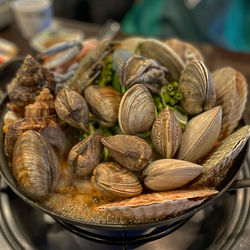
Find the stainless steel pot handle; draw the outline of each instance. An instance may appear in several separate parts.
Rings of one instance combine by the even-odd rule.
[[[227,191],[231,191],[243,188],[250,188],[250,178],[246,178],[246,179],[235,180],[232,184],[227,190]]]

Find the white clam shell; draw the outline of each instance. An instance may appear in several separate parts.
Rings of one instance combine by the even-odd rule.
[[[99,210],[107,210],[119,216],[124,216],[129,218],[144,219],[150,219],[169,216],[170,215],[175,215],[200,204],[209,196],[218,193],[218,191],[209,189],[203,189],[201,190],[179,190],[164,192],[145,194],[130,199],[126,199],[120,202],[116,202],[101,206],[98,206]]]
[[[205,156],[211,151],[215,144],[218,138],[220,130],[221,124],[222,111],[221,106],[217,106],[201,114],[196,116],[188,122],[185,132],[183,133],[182,140],[178,156],[177,158],[180,159],[192,162],[196,162],[200,159]]]
[[[189,162],[180,160],[172,159],[162,159],[153,162],[145,169],[143,173],[145,177],[144,182],[145,186],[152,190],[157,191],[163,191],[172,190],[183,186],[187,184],[194,179],[200,175],[203,169],[202,166]]]

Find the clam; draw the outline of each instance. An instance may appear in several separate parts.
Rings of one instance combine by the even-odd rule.
[[[19,185],[26,194],[31,197],[36,199],[40,199],[46,197],[49,193],[54,191],[57,186],[59,180],[60,172],[59,163],[55,154],[53,150],[43,137],[43,136],[36,132],[31,130],[30,130],[23,133],[18,139],[15,145],[13,153],[13,172],[16,180]]]
[[[44,88],[48,88],[54,92],[55,87],[55,83],[53,75],[46,69],[41,66],[33,57],[27,56],[25,59],[23,64],[16,74],[16,76],[8,86],[7,89],[9,97],[12,102],[19,107],[24,107],[29,104],[34,102],[36,97],[40,92]]]
[[[32,118],[45,117],[55,115],[55,107],[54,98],[49,89],[45,88],[40,93],[35,99],[35,102],[32,104],[27,105],[25,108],[25,118]]]
[[[104,146],[108,149],[109,153],[112,158],[123,166],[133,171],[139,171],[143,169],[148,163],[151,157],[152,153],[151,146],[150,148],[149,144],[142,139],[136,136],[128,135],[114,135],[116,136],[111,136],[102,138],[101,141]]]
[[[58,93],[55,102],[55,107],[57,115],[65,122],[74,127],[82,129],[86,131],[88,130],[88,120],[89,112],[87,104],[83,97],[78,93],[72,90],[64,88]]]
[[[117,91],[111,87],[106,86],[92,85],[85,89],[85,91],[84,96],[91,110],[101,124],[108,127],[111,127],[115,125],[117,121],[118,116],[118,112],[121,99],[121,94]]]
[[[91,181],[97,190],[106,195],[112,197],[116,197],[125,198],[135,196],[142,192],[142,187],[138,179],[132,172],[127,169],[122,167],[118,164],[113,162],[107,162],[99,164],[94,170],[92,175]]]
[[[141,83],[146,85],[152,92],[157,93],[160,91],[161,86],[165,84],[166,83],[166,79],[165,75],[167,71],[168,70],[161,66],[153,59],[149,59],[136,55],[132,56],[130,56],[128,60],[123,64],[121,72],[121,85],[125,86],[129,88],[137,83]]]
[[[152,97],[147,88],[142,84],[136,84],[127,91],[123,96],[120,104],[119,111],[118,119],[120,127],[125,134],[135,135],[135,134],[150,130],[155,118],[155,114],[154,105]]]
[[[169,39],[164,42],[167,45],[182,59],[185,64],[185,65],[189,63],[194,60],[197,60],[204,61],[200,51],[192,45],[189,43],[173,38],[174,39]]]
[[[148,166],[144,169],[143,174],[145,178],[144,181],[145,186],[150,189],[156,191],[164,191],[176,189],[181,187],[187,184],[200,175],[202,171],[202,166],[189,162],[180,160],[172,159],[162,159],[153,162]]]
[[[156,119],[152,127],[152,135],[151,133],[152,142],[156,150],[160,153],[162,157],[167,158],[172,158],[178,149],[180,145],[181,141],[182,133],[179,123],[175,116],[174,112],[168,107],[170,106],[165,106],[167,107],[163,110],[161,112]]]
[[[216,105],[221,105],[223,113],[222,116],[222,122],[220,136],[220,140],[231,134],[238,124],[244,110],[246,102],[247,96],[247,86],[245,78],[240,73],[229,67],[225,67],[218,70],[213,73],[212,76],[216,93]]]
[[[183,160],[192,162],[196,162],[207,155],[214,147],[219,135],[221,124],[222,110],[221,106],[217,106],[213,108],[196,116],[189,121],[183,134],[180,149],[177,158]]]
[[[231,164],[234,159],[240,152],[243,148],[250,136],[250,125],[245,125],[247,126],[242,127],[219,143],[215,150],[210,154],[202,164],[203,168],[202,178],[194,185],[212,186],[214,187],[218,185],[224,178],[231,165]]]
[[[95,133],[89,136],[85,139],[76,144],[70,151],[68,157],[68,162],[71,167],[73,172],[78,176],[81,177],[89,175],[92,171],[99,163],[101,159],[102,155],[101,153],[102,149],[101,139],[103,136],[101,132],[97,131]]]
[[[210,196],[218,193],[218,191],[209,189],[203,189],[199,190],[179,190],[153,193],[143,194],[139,196],[124,200],[103,205],[98,207],[99,210],[104,211],[108,211],[117,216],[124,216],[128,218],[143,219],[147,219],[164,218],[171,215],[173,216],[183,212],[191,208],[200,204]]]
[[[161,65],[167,69],[168,69],[168,75],[171,81],[178,81],[184,68],[184,64],[181,58],[167,45],[160,41],[153,39],[146,39],[140,43],[138,47],[139,54],[147,58],[150,58],[155,60]]]
[[[189,114],[194,115],[210,109],[215,105],[215,94],[212,80],[209,72],[203,62],[195,60],[188,64],[182,73],[180,78],[179,85],[179,91],[184,95],[181,101],[181,105],[184,110]]]

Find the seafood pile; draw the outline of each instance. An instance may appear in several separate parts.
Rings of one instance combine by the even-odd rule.
[[[46,57],[52,52],[60,52],[66,48],[66,52],[47,64],[47,68],[30,56],[26,57],[23,64],[8,87],[8,93],[10,100],[5,118],[5,151],[10,160],[11,171],[20,188],[27,196],[60,214],[88,221],[96,221],[102,223],[138,223],[156,220],[179,214],[197,205],[218,192],[216,188],[225,177],[234,159],[245,145],[250,135],[250,125],[237,128],[245,107],[247,92],[247,85],[244,77],[234,69],[226,67],[210,73],[200,52],[190,44],[173,38],[164,42],[153,39],[131,38],[119,42],[107,40],[99,42],[85,53],[81,51],[85,45],[71,42],[67,48],[64,44],[57,45],[42,54],[39,59]]]

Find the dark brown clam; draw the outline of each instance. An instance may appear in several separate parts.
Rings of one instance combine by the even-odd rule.
[[[23,64],[17,73],[16,76],[8,86],[7,89],[9,97],[12,102],[19,107],[24,107],[29,104],[34,102],[36,97],[40,92],[44,88],[48,88],[54,92],[55,87],[55,83],[53,75],[46,69],[41,66],[33,57],[27,56],[25,59]]]
[[[85,139],[76,144],[70,151],[68,157],[68,162],[72,169],[75,174],[80,177],[86,176],[90,174],[94,168],[98,165],[100,161],[102,156],[101,151],[102,153],[102,148],[101,139],[103,136],[101,132],[98,131],[93,134],[89,136]]]
[[[143,169],[148,163],[151,157],[152,153],[152,151],[150,145],[142,139],[136,136],[128,135],[117,135],[113,136],[107,137],[102,138],[101,142],[108,150],[112,158],[125,167],[133,171],[139,171]]]
[[[87,104],[84,98],[78,93],[72,90],[64,88],[58,92],[55,102],[55,107],[57,115],[65,122],[74,127],[82,129],[86,131],[88,130],[88,120],[89,112]]]
[[[59,163],[55,154],[53,150],[43,137],[43,136],[36,132],[31,130],[30,130],[23,133],[18,139],[15,145],[13,153],[13,173],[19,185],[24,191],[29,196],[36,199],[40,199],[46,197],[50,192],[54,191],[57,185],[59,180],[60,172]]]
[[[121,99],[121,94],[117,91],[111,87],[106,86],[92,85],[85,89],[85,91],[84,96],[93,113],[101,124],[108,127],[112,127],[117,122],[118,114],[119,107]]]

